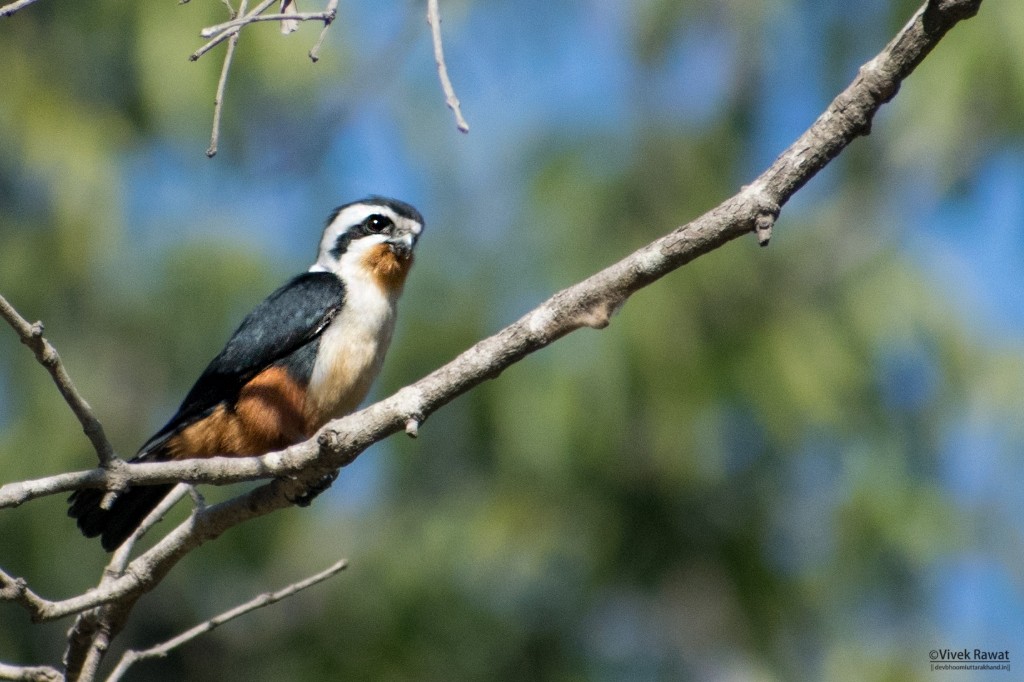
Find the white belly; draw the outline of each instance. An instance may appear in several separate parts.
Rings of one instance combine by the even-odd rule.
[[[347,286],[345,303],[341,312],[322,334],[305,401],[304,410],[311,429],[317,429],[329,420],[350,413],[363,401],[379,371],[392,336],[395,318],[395,299],[370,282],[361,282],[356,286]]]

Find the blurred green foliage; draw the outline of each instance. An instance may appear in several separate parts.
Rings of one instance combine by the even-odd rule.
[[[741,239],[636,294],[605,331],[575,333],[431,416],[416,442],[397,438],[370,449],[312,509],[289,510],[236,529],[192,555],[140,606],[117,646],[145,647],[249,598],[348,557],[352,567],[329,583],[231,624],[133,672],[133,679],[378,680],[930,679],[923,656],[947,625],[934,619],[929,592],[935,568],[961,551],[991,552],[973,532],[989,516],[960,500],[940,473],[953,426],[975,418],[1009,424],[1020,405],[1024,360],[1017,349],[987,343],[921,273],[902,248],[909,218],[891,209],[901,178],[920,171],[955,189],[986,149],[1019,139],[1024,17],[1007,3],[985,3],[980,17],[955,30],[904,88],[875,129],[807,189],[811,198],[784,212],[770,249]],[[247,309],[304,262],[230,220],[243,201],[202,216],[187,193],[167,215],[144,216],[157,236],[132,223],[156,196],[129,197],[139,172],[159,175],[161,164],[216,163],[254,196],[274,193],[278,176],[321,193],[336,186],[328,159],[367,98],[409,156],[414,182],[435,201],[378,396],[419,377],[561,288],[612,262],[733,193],[754,168],[773,28],[806,2],[641,2],[627,12],[622,37],[638,68],[629,83],[640,107],[623,126],[524,124],[512,151],[482,142],[490,171],[474,184],[450,149],[459,144],[436,91],[425,37],[408,38],[422,7],[403,4],[391,35],[360,35],[342,15],[320,65],[309,66],[303,45],[269,27],[244,34],[229,87],[222,152],[213,163],[202,159],[220,51],[190,64],[198,27],[224,20],[221,2],[162,3],[119,0],[76,5],[43,1],[0,24],[0,292],[30,319],[40,319],[118,449],[128,455],[166,416]],[[0,469],[4,483],[92,465],[86,441],[46,375],[11,333],[0,333]],[[47,499],[0,513],[0,564],[47,597],[69,596],[94,585],[106,557],[64,518],[63,499]],[[644,112],[652,75],[664,70],[695,24],[733,34],[736,66],[717,112],[699,126]],[[821,92],[837,91],[907,17],[912,6],[898,2],[867,28],[849,10],[823,17],[806,49],[827,61]],[[20,610],[0,603],[0,661],[51,664],[60,658],[64,625],[30,626]],[[502,3],[460,3],[452,7],[450,67],[467,72],[473,43],[458,36]],[[319,235],[316,222],[279,225],[306,253]],[[493,225],[485,222],[501,180],[518,188]],[[472,126],[473,89],[460,93]],[[1019,557],[1001,557],[1010,572],[1021,570]],[[819,111],[796,113],[795,131]],[[343,172],[360,175],[354,153]],[[210,177],[196,170],[195,194]],[[1019,446],[1020,426],[1004,435]]]

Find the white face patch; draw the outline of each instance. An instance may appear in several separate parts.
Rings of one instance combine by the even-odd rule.
[[[346,272],[351,272],[350,268],[359,263],[362,256],[373,246],[392,240],[404,242],[410,249],[414,246],[424,226],[416,220],[399,214],[388,205],[372,202],[353,204],[342,209],[325,229],[320,244],[317,261],[311,266],[310,271],[326,271],[333,272],[344,279]],[[372,215],[381,215],[394,223],[389,234],[351,234],[351,240],[345,243],[345,235],[359,228]],[[339,251],[339,238],[345,247]]]
[[[387,237],[383,235],[369,235],[353,241],[339,259],[335,260],[333,255],[329,256],[335,264],[333,271],[349,285],[358,280],[371,281],[368,272],[363,264],[366,253],[374,247],[387,241]]]

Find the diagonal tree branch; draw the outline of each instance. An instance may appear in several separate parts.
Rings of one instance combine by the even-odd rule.
[[[83,430],[95,449],[101,466],[108,466],[115,458],[115,454],[100,423],[89,405],[79,393],[66,370],[56,350],[42,335],[44,327],[41,322],[30,324],[16,311],[6,299],[0,296],[0,316],[6,320],[19,336],[22,342],[31,349],[40,363],[49,371],[59,391],[82,425]]]
[[[328,425],[319,437],[324,446],[323,461],[332,465],[346,465],[373,442],[403,429],[414,433],[419,423],[440,407],[528,355],[581,327],[603,328],[612,315],[633,293],[698,257],[754,230],[762,243],[766,243],[779,212],[788,199],[858,136],[869,134],[871,121],[882,105],[895,95],[900,85],[954,24],[975,14],[982,0],[931,0],[925,3],[881,53],[862,66],[853,82],[833,100],[824,113],[757,178],[738,193],[699,218],[676,229],[593,276],[558,293],[502,331],[476,344],[451,362],[385,400]]]

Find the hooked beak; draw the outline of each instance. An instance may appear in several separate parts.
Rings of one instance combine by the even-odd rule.
[[[401,259],[407,259],[411,256],[414,242],[414,237],[410,232],[390,239],[385,242],[395,256]]]

